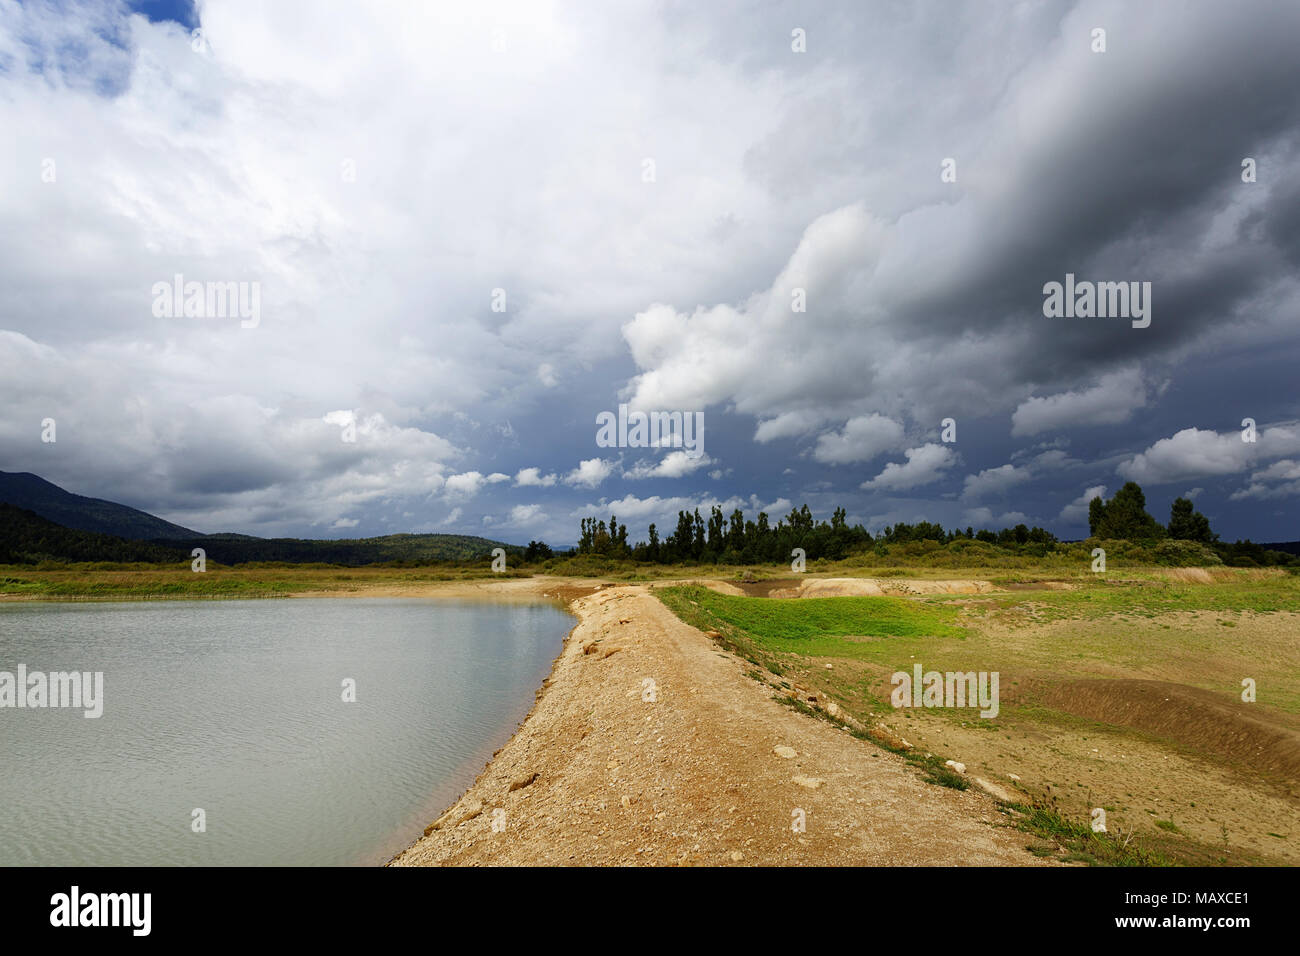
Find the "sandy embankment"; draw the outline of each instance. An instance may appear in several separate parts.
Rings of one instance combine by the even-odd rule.
[[[768,598],[800,598],[817,597],[946,594],[983,594],[999,590],[988,581],[976,580],[944,580],[885,578],[809,578],[792,587],[770,591]]]
[[[571,609],[580,617],[529,717],[469,790],[391,865],[856,864],[1036,864],[1023,834],[995,824],[1005,822],[987,796],[926,784],[902,759],[771,700],[770,691],[744,673],[753,666],[719,650],[706,635],[675,618],[644,586],[619,586],[576,598]],[[484,591],[563,594],[566,582],[532,580],[482,586]],[[793,825],[802,814],[807,831],[795,832]]]

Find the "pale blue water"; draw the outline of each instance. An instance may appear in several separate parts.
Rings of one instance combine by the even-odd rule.
[[[381,863],[419,836],[424,826],[463,791],[526,715],[574,620],[552,605],[406,599],[319,599],[0,605],[0,671],[104,671],[104,716],[86,720],[81,710],[0,708],[0,865],[289,865]],[[206,811],[206,833],[192,832],[192,810]],[[344,678],[356,680],[356,703],[342,701]]]

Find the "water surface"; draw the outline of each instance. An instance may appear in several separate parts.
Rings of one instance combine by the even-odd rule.
[[[104,716],[87,720],[81,710],[0,708],[0,865],[187,864],[315,865],[381,863],[414,839],[434,816],[464,790],[526,715],[574,620],[550,604],[411,599],[317,598],[280,600],[0,604],[0,671],[103,671]],[[194,809],[206,811],[206,832],[193,832]],[[355,681],[356,702],[343,702],[345,678]]]

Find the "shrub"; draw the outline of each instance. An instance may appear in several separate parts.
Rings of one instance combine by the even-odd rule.
[[[1179,539],[1171,539],[1160,542],[1154,549],[1154,560],[1161,565],[1184,567],[1215,565],[1222,565],[1223,563],[1219,556],[1199,542]]]

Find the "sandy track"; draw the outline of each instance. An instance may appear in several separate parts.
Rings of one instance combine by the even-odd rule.
[[[579,619],[530,717],[469,790],[422,838],[395,859],[392,865],[957,865],[1032,865],[1040,862],[1025,850],[1027,836],[1001,825],[1005,820],[987,796],[925,784],[902,759],[771,700],[769,691],[743,673],[751,666],[717,649],[705,635],[674,617],[643,585],[608,588],[573,601]],[[806,813],[806,833],[791,830],[796,808]],[[798,756],[786,759],[773,751],[776,746],[792,748]]]

